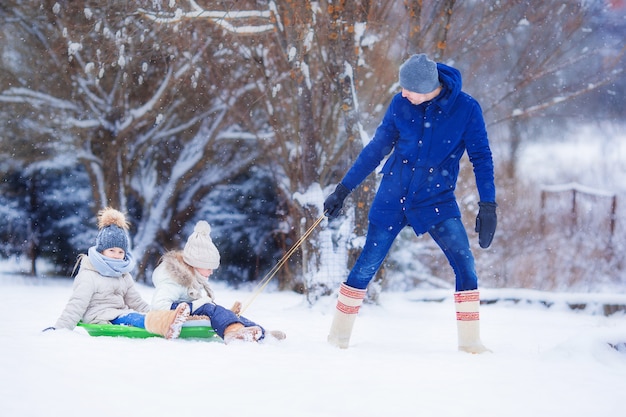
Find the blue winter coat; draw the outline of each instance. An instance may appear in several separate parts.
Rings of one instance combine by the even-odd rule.
[[[459,169],[459,161],[466,150],[473,166],[480,202],[495,202],[495,191],[493,161],[480,105],[469,95],[461,91],[462,83],[460,72],[454,68],[438,63],[439,78],[443,88],[441,92],[435,99],[415,106],[399,93],[394,96],[381,123],[378,127],[373,138],[363,149],[354,164],[341,181],[349,190],[353,190],[377,167],[386,155],[393,151],[382,170],[383,177],[369,213],[369,222],[384,227],[401,227],[409,223],[419,233],[424,233],[432,226],[452,217],[460,217],[460,211],[454,195]]]

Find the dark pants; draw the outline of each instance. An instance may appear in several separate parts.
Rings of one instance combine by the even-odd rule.
[[[221,338],[224,338],[225,329],[230,325],[236,323],[240,323],[247,327],[257,326],[261,327],[262,331],[261,339],[263,339],[265,332],[264,328],[244,317],[240,317],[238,316],[230,310],[218,305],[210,303],[206,303],[190,313],[197,316],[208,316],[211,322],[212,327]],[[170,309],[175,309],[179,303],[173,303]],[[191,303],[188,303],[190,307],[191,309]]]
[[[456,280],[456,291],[476,290],[478,285],[478,280],[467,234],[460,218],[450,218],[430,228],[428,232],[445,254],[454,271]],[[396,237],[402,228],[389,228],[379,227],[370,223],[368,230],[364,247],[354,266],[350,272],[346,281],[348,286],[359,289],[365,289],[383,262]]]

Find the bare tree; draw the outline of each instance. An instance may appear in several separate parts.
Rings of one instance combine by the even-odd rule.
[[[1,18],[25,40],[12,48],[26,66],[15,60],[0,76],[0,99],[23,118],[14,124],[19,132],[29,126],[53,139],[53,152],[70,154],[83,163],[91,174],[96,208],[108,204],[133,211],[137,219],[136,246],[146,261],[196,213],[198,201],[214,186],[236,176],[254,162],[271,167],[282,202],[282,228],[276,232],[286,251],[321,214],[322,202],[369,138],[388,101],[397,91],[397,67],[410,53],[425,52],[462,70],[465,88],[482,102],[494,142],[507,140],[513,173],[517,151],[529,121],[565,100],[595,89],[623,73],[623,52],[604,59],[594,59],[603,52],[592,46],[588,23],[595,4],[564,1],[557,6],[510,0],[492,4],[447,0],[443,2],[363,0],[318,1],[296,0],[211,2],[207,0],[111,2],[79,1],[52,1],[38,2],[13,0],[0,5]],[[316,232],[279,276],[282,288],[302,287],[313,299],[344,277],[326,277],[322,246],[331,239],[332,227]],[[352,196],[345,210],[354,227],[341,243],[352,248],[348,258],[353,261],[360,249],[353,236],[364,234],[369,201],[377,181],[374,174]]]
[[[236,42],[247,47],[242,65],[252,68],[256,90],[250,92],[249,102],[257,103],[262,109],[272,133],[267,139],[260,141],[267,156],[271,159],[284,204],[285,241],[296,241],[321,214],[322,188],[336,181],[351,159],[361,150],[364,140],[358,105],[356,80],[363,64],[364,54],[361,43],[368,20],[375,14],[369,1],[316,2],[300,0],[270,2],[260,9],[257,2],[239,2],[232,8],[191,1],[179,10],[151,12],[147,10],[142,12],[160,24],[194,20],[221,27],[232,34]],[[284,270],[280,278],[283,287],[293,287],[298,284],[298,277],[303,278],[304,290],[315,298],[317,294],[330,291],[328,280],[320,279],[319,236],[315,233],[310,240],[304,243],[304,248]],[[249,117],[250,107],[238,107],[239,119],[249,130],[261,137],[257,120]],[[362,231],[366,224],[366,211],[359,210],[357,223]],[[297,198],[312,192],[316,187],[319,191],[317,201]],[[357,193],[356,200],[365,202],[368,191]],[[390,10],[385,2],[381,2],[381,10]],[[291,270],[296,264],[300,266],[296,271]],[[372,181],[369,192],[374,189]]]
[[[608,43],[594,28],[594,17],[607,12],[604,2],[582,2],[567,0],[554,4],[549,2],[537,3],[510,0],[495,4],[491,7],[477,7],[469,2],[461,2],[454,8],[447,53],[443,57],[459,64],[464,74],[464,80],[481,99],[489,128],[502,127],[503,134],[496,139],[508,142],[507,177],[514,178],[519,148],[525,139],[531,139],[526,133],[534,121],[545,121],[556,116],[563,103],[596,90],[617,79],[623,73],[625,52],[622,45]]]
[[[140,254],[142,269],[149,258],[158,256],[162,251],[160,243],[170,241],[197,211],[200,200],[217,184],[224,183],[246,171],[259,155],[248,136],[241,133],[227,117],[228,109],[246,90],[232,84],[233,72],[229,61],[215,57],[223,51],[218,36],[213,36],[212,29],[193,25],[156,30],[136,13],[136,6],[120,2],[110,2],[96,5],[91,2],[66,2],[48,1],[39,9],[20,2],[5,10],[12,26],[22,34],[28,45],[22,55],[32,61],[34,70],[26,77],[16,74],[0,96],[0,100],[14,106],[27,106],[43,114],[25,112],[36,130],[52,129],[66,133],[53,134],[55,152],[73,157],[85,166],[91,178],[95,210],[107,205],[131,212],[135,225],[135,251]],[[226,163],[218,165],[206,162],[217,159]]]

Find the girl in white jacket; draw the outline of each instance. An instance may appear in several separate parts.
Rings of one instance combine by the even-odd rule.
[[[122,213],[112,208],[105,208],[98,213],[99,232],[97,236],[95,246],[89,248],[88,253],[80,255],[78,263],[79,270],[74,280],[72,295],[55,325],[44,330],[64,329],[73,330],[79,321],[86,323],[101,324],[107,323],[127,325],[143,328],[168,339],[178,338],[182,325],[189,315],[189,306],[183,305],[171,312],[169,307],[163,311],[150,311],[149,305],[144,301],[134,285],[134,281],[130,273],[136,264],[129,250],[128,223]]]
[[[154,271],[151,279],[156,289],[153,296],[152,309],[173,309],[183,305],[189,305],[192,316],[206,316],[211,320],[211,325],[218,335],[224,339],[225,343],[229,343],[235,340],[254,341],[262,340],[266,334],[265,329],[248,319],[238,316],[241,307],[241,303],[236,303],[230,310],[215,303],[213,292],[209,285],[208,280],[213,271],[219,267],[220,261],[220,255],[210,236],[211,226],[205,221],[199,221],[196,225],[193,233],[188,239],[183,251],[170,251],[163,256],[160,263]],[[282,331],[267,331],[269,335],[280,340],[286,337]]]

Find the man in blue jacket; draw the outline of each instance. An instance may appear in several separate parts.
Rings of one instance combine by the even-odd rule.
[[[487,248],[491,243],[497,225],[493,161],[480,105],[474,98],[462,91],[461,73],[453,67],[431,61],[424,53],[411,56],[399,69],[399,81],[402,91],[394,96],[373,138],[363,149],[351,168],[324,203],[324,210],[331,220],[339,215],[345,199],[379,164],[392,151],[382,170],[383,177],[369,213],[369,223],[366,241],[361,254],[339,291],[336,311],[328,338],[329,343],[342,348],[347,348],[356,316],[364,298],[367,286],[381,265],[398,233],[409,224],[418,235],[428,232],[443,251],[454,271],[456,279],[455,303],[457,316],[459,350],[474,353],[489,351],[481,342],[479,330],[479,303],[478,280],[467,234],[461,220],[461,214],[454,195],[461,157],[466,150],[473,167],[480,200],[476,225],[480,247]]]

